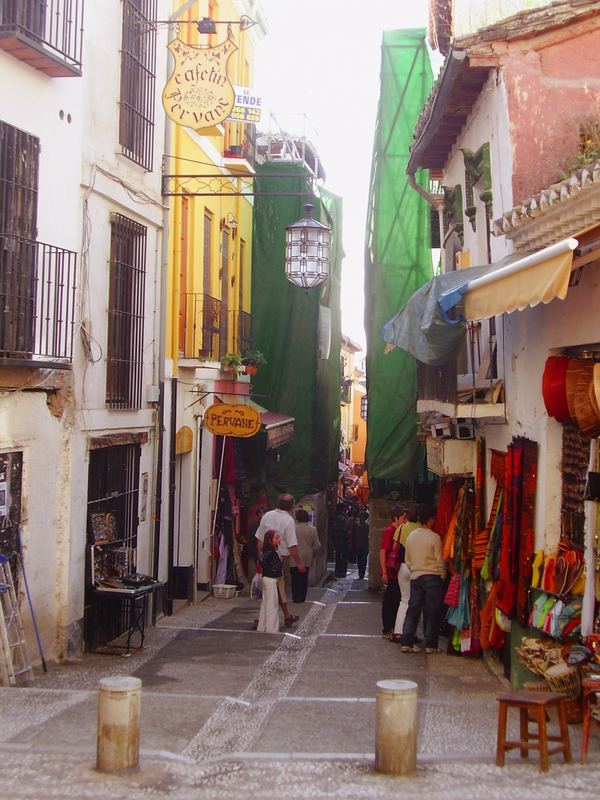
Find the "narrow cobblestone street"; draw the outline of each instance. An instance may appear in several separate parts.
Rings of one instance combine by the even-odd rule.
[[[589,766],[565,765],[553,758],[549,774],[540,774],[534,757],[528,765],[513,754],[504,769],[495,768],[496,694],[505,687],[501,679],[487,671],[481,661],[439,655],[407,654],[380,636],[380,598],[364,590],[365,584],[351,576],[320,589],[311,589],[297,627],[279,635],[257,634],[251,630],[258,603],[245,598],[226,601],[210,598],[167,619],[147,632],[146,647],[129,658],[87,654],[81,663],[51,667],[47,675],[38,674],[34,688],[1,688],[0,744],[4,765],[1,797],[20,798],[103,797],[120,798],[234,798],[395,797],[422,792],[433,798],[462,797],[475,791],[488,797],[542,798],[560,791],[561,798],[594,797],[600,772],[596,762],[600,742],[593,731]],[[106,776],[95,771],[97,683],[100,678],[117,674],[138,676],[142,681],[141,769],[125,776]],[[418,778],[388,778],[374,773],[375,683],[383,678],[407,678],[419,684]],[[579,756],[580,726],[570,726],[575,759]]]

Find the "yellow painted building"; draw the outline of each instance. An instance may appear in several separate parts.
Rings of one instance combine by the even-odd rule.
[[[172,124],[165,161],[165,181],[170,193],[169,246],[166,329],[167,333],[166,358],[173,361],[173,374],[177,374],[180,360],[218,361],[227,352],[243,352],[250,349],[250,312],[252,221],[253,204],[251,196],[240,196],[250,189],[256,136],[254,124],[226,120],[223,124],[197,130],[181,125]],[[234,87],[252,87],[255,47],[265,29],[257,3],[228,0],[199,0],[191,5],[180,0],[174,4],[178,24],[171,33],[193,47],[214,46],[226,40],[229,34],[237,48],[228,61],[227,74]],[[251,10],[258,24],[244,31],[240,25],[219,24],[223,20],[237,21]],[[216,34],[199,33],[197,22],[203,18],[215,20]]]
[[[163,100],[168,117],[163,182],[165,198],[169,205],[168,259],[165,292],[165,376],[168,387],[165,400],[172,436],[170,459],[174,467],[174,495],[170,500],[173,515],[168,524],[168,558],[172,586],[176,587],[174,598],[189,598],[213,583],[212,562],[216,481],[214,472],[216,439],[202,423],[206,408],[218,399],[226,402],[249,393],[249,379],[243,375],[236,381],[221,369],[221,358],[227,353],[247,353],[251,348],[251,263],[253,210],[252,181],[256,136],[254,124],[227,120],[212,127],[195,129],[174,122],[175,101],[167,80]],[[236,90],[236,98],[252,95],[255,50],[267,30],[258,0],[175,0],[169,28],[171,52],[183,53],[187,47],[214,47],[231,40],[235,47],[227,62],[227,76]],[[236,24],[245,14],[257,23],[249,28]],[[200,20],[204,29],[207,19],[214,22],[214,33],[200,32]],[[193,90],[206,93],[206,86]],[[191,123],[190,112],[184,122]]]
[[[342,380],[340,410],[341,420],[341,444],[345,451],[345,457],[355,464],[364,464],[366,441],[366,422],[361,416],[361,399],[366,393],[363,383],[364,373],[356,364],[357,354],[361,352],[361,347],[343,334],[341,349],[341,362]]]

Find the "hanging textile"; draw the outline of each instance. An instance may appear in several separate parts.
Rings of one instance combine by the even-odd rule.
[[[475,497],[473,480],[469,478],[465,482],[459,494],[456,510],[455,538],[451,564],[455,571],[469,575],[474,536],[473,530]]]
[[[499,484],[496,487],[489,519],[487,525],[476,533],[474,537],[474,543],[472,565],[473,574],[480,574],[487,554],[491,533],[496,524],[502,491]]]
[[[484,519],[485,507],[485,442],[480,436],[476,440],[476,464],[475,487],[475,507],[474,530],[477,531],[483,529],[485,523]]]
[[[470,647],[469,651],[471,655],[477,655],[481,650],[481,620],[479,604],[479,589],[478,580],[472,580],[470,587],[470,606],[471,614]]]
[[[442,479],[442,484],[439,495],[435,521],[433,525],[433,529],[443,540],[444,542],[452,519],[454,515],[459,491],[463,482],[455,479]]]
[[[534,555],[534,538],[535,500],[537,480],[537,469],[538,447],[536,442],[525,439],[523,443],[523,476],[520,515],[520,538],[516,608],[516,615],[517,621],[523,628],[527,624],[528,608],[528,591],[531,584],[532,566]]]
[[[457,607],[450,607],[447,613],[446,618],[449,624],[454,626],[460,630],[470,627],[471,618],[470,609],[470,583],[469,579],[466,575],[462,575],[460,580],[459,601]]]
[[[533,529],[535,509],[535,494],[537,478],[537,444],[522,437],[515,437],[508,449],[505,461],[505,474],[504,478],[505,494],[499,576],[497,591],[497,608],[510,619],[517,618],[526,622],[527,616],[527,590],[530,583],[533,554]]]
[[[505,634],[497,624],[495,612],[497,597],[497,590],[498,584],[494,583],[490,592],[481,610],[481,632],[480,637],[482,650],[486,650],[492,648],[497,649],[501,648],[504,642]]]

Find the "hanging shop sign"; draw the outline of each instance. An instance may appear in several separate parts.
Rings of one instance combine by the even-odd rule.
[[[207,409],[204,418],[204,422],[207,429],[214,434],[226,436],[241,437],[252,437],[260,430],[261,424],[260,414],[254,409],[247,405],[220,403],[215,403]]]
[[[276,448],[291,441],[294,437],[294,423],[292,420],[291,422],[272,428],[267,429],[267,441],[266,448],[267,450]]]
[[[175,67],[163,91],[163,106],[167,115],[177,124],[197,130],[214,126],[223,122],[231,112],[235,98],[235,91],[227,75],[227,65],[230,57],[238,48],[229,36],[227,40],[213,47],[197,47],[189,45],[177,38],[168,45],[175,61]]]
[[[260,123],[262,108],[262,97],[256,94],[251,88],[234,86],[235,96],[234,103],[228,118],[231,121],[255,124]]]

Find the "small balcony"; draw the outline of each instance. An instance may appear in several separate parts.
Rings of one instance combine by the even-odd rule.
[[[484,418],[505,417],[505,408],[503,382],[498,375],[496,351],[496,334],[490,331],[490,320],[483,323],[473,323],[468,326],[464,349],[458,354],[454,360],[440,366],[432,366],[417,362],[417,413],[435,412],[454,419]]]
[[[84,0],[1,0],[0,5],[0,48],[19,60],[51,77],[72,77],[81,75],[82,61]]]
[[[13,235],[0,234],[0,366],[39,366],[68,369],[72,363],[75,317],[76,270],[77,256],[75,252]]]
[[[228,130],[227,143],[224,149],[223,156],[223,160],[224,166],[228,167],[232,173],[242,175],[251,175],[255,173],[256,144],[256,139],[255,126],[248,124],[241,125],[229,126]]]
[[[221,301],[209,295],[198,293],[183,293],[180,297],[179,322],[179,351],[182,359],[207,360],[219,360],[223,354],[222,347]]]
[[[233,351],[238,352],[243,354],[248,352],[252,349],[251,330],[252,317],[250,313],[242,311],[232,312],[233,320]]]
[[[251,349],[251,313],[227,310],[219,299],[200,293],[185,293],[180,296],[179,334],[179,346],[180,360],[202,361],[206,360],[219,361],[228,351],[246,353]],[[230,334],[233,343],[229,346]]]

